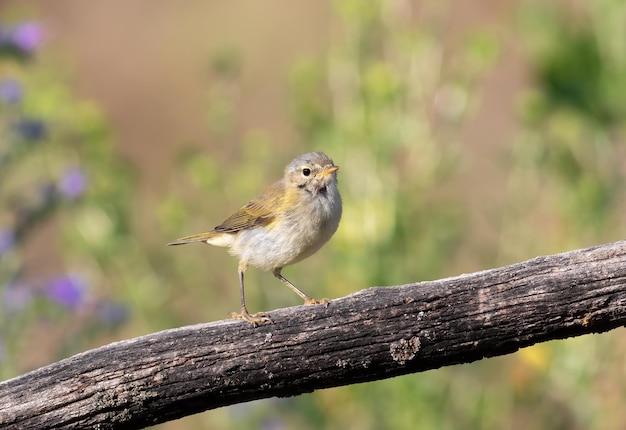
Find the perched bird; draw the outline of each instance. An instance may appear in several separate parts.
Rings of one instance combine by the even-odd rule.
[[[167,244],[178,245],[196,242],[204,242],[211,245],[229,248],[229,252],[239,258],[238,268],[241,303],[241,312],[230,314],[236,318],[240,318],[254,325],[271,321],[268,315],[262,312],[251,315],[246,308],[244,290],[244,274],[249,264],[270,272],[303,299],[305,304],[327,304],[328,299],[314,300],[301,291],[280,273],[284,267],[298,262],[314,254],[329,240],[338,228],[342,212],[342,202],[337,186],[337,173],[338,168],[328,156],[320,151],[301,155],[289,163],[285,169],[283,178],[272,185],[256,198],[239,209],[211,231],[181,238]]]

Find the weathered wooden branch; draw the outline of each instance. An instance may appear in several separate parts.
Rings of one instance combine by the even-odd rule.
[[[333,301],[327,306],[300,306],[270,312],[274,324],[254,328],[243,321],[228,320],[173,329],[111,344],[70,357],[0,384],[0,427],[22,429],[92,429],[139,428],[222,406],[273,396],[291,396],[318,389],[386,378],[509,353],[538,342],[609,330],[626,324],[626,241],[534,259],[509,266],[440,280],[399,286],[370,288]]]

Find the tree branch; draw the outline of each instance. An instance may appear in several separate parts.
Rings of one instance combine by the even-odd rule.
[[[0,384],[0,427],[23,429],[139,428],[222,406],[273,396],[292,396],[318,389],[381,379],[509,353],[538,342],[609,330],[626,323],[626,241],[534,259],[509,266],[445,279],[399,286],[370,288],[333,301],[327,306],[298,306],[270,312],[273,323],[255,328],[240,320],[228,320],[173,329],[111,344],[70,357]]]

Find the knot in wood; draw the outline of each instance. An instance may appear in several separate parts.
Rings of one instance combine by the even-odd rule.
[[[416,336],[414,336],[409,339],[402,339],[398,341],[390,343],[390,353],[393,360],[397,362],[401,365],[403,365],[408,361],[412,360],[421,347],[421,340]]]

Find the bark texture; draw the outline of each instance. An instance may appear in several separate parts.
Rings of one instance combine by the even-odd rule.
[[[114,343],[70,357],[0,384],[0,428],[31,429],[104,429],[139,428],[222,406],[273,396],[292,396],[318,389],[381,379],[509,353],[538,342],[609,330],[626,324],[626,241],[534,259],[505,267],[444,279],[398,286],[369,288],[333,301],[328,305],[292,307],[269,312],[274,323],[255,327],[238,320],[227,320],[173,329]]]

